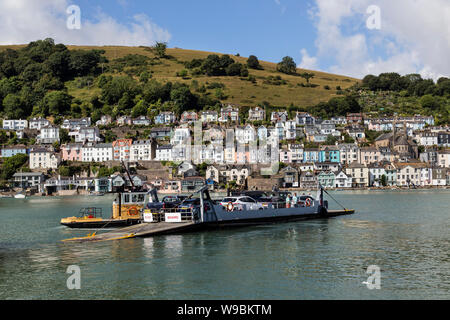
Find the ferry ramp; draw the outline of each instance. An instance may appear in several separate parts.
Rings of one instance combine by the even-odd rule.
[[[90,234],[84,237],[80,237],[68,239],[63,240],[63,242],[89,242],[108,241],[141,237],[151,236],[155,235],[171,233],[193,228],[197,223],[190,221],[189,222],[173,223],[162,222],[156,223],[143,223],[136,225],[131,226],[108,232],[102,233],[97,234],[97,233]]]

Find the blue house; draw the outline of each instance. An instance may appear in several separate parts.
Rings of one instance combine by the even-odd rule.
[[[6,158],[14,156],[18,154],[29,154],[29,150],[26,146],[22,145],[17,145],[13,146],[9,146],[2,148],[1,153],[2,158]]]
[[[308,148],[304,150],[303,164],[304,163],[314,163],[319,161],[319,153],[320,153],[319,149],[312,148]]]
[[[319,162],[335,162],[339,163],[340,161],[340,151],[338,147],[334,146],[323,146],[319,152]]]

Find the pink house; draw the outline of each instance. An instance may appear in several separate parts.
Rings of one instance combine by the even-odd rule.
[[[61,146],[61,152],[62,160],[65,161],[82,161],[82,144],[67,144]]]

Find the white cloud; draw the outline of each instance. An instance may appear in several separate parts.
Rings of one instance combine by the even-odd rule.
[[[435,79],[443,75],[450,76],[450,9],[450,2],[446,0],[436,0],[432,1],[420,0],[413,1],[407,0],[378,0],[375,4],[381,8],[381,30],[367,30],[366,21],[369,17],[366,13],[367,8],[375,2],[371,0],[315,0],[316,6],[311,10],[318,36],[316,40],[317,54],[315,58],[319,61],[333,57],[334,63],[328,67],[329,71],[357,77],[361,77],[369,73],[375,74],[392,71],[403,73],[420,73],[425,77],[431,77]]]
[[[309,56],[309,55],[306,49],[302,49],[301,51],[302,57],[300,64],[298,64],[298,68],[313,70],[317,70],[318,68],[317,59],[318,58]]]
[[[64,44],[85,45],[126,45],[130,46],[151,45],[158,41],[169,41],[171,36],[169,32],[152,22],[150,18],[143,14],[138,14],[133,17],[133,21],[127,24],[122,23],[103,13],[98,13],[95,22],[86,20],[83,15],[83,7],[81,7],[81,29],[69,30],[66,26],[67,15],[66,10],[71,3],[67,0],[42,0],[38,1],[24,0],[0,0],[0,44],[22,44],[49,37]]]

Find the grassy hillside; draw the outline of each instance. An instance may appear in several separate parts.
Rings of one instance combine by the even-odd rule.
[[[147,67],[152,73],[153,79],[163,82],[183,82],[190,85],[192,80],[196,80],[200,86],[217,82],[225,85],[223,91],[224,97],[221,101],[238,104],[245,106],[253,106],[265,100],[274,106],[286,106],[291,104],[306,107],[315,105],[320,102],[325,102],[337,94],[336,86],[344,90],[360,81],[358,79],[315,71],[298,69],[297,73],[312,72],[316,75],[310,82],[319,86],[313,88],[300,86],[306,84],[306,80],[298,76],[288,75],[276,71],[277,63],[259,61],[264,70],[249,69],[250,74],[256,78],[256,83],[244,80],[237,76],[231,76],[209,77],[204,75],[196,76],[190,75],[186,78],[177,77],[176,73],[186,68],[182,63],[196,59],[203,59],[213,53],[209,52],[173,48],[167,50],[167,54],[172,59],[161,59],[161,63]],[[89,46],[66,46],[71,50],[80,49],[84,50],[99,49],[105,50],[105,55],[110,62],[130,54],[137,54],[146,56],[150,58],[155,58],[154,53],[143,47],[132,47],[110,46],[95,47]],[[92,97],[100,94],[101,89],[95,86],[79,88],[72,81],[65,84],[69,90],[69,94],[83,101],[87,101]],[[266,82],[270,76],[274,77],[279,76],[286,81],[286,84],[277,85]],[[241,57],[229,54],[235,61],[245,64],[247,57]],[[0,46],[0,51],[7,48],[18,49],[24,46]],[[208,90],[213,94],[215,90]],[[325,89],[328,85],[329,90]]]

